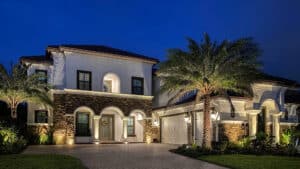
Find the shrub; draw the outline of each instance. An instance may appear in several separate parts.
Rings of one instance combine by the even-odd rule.
[[[283,132],[281,136],[281,144],[288,145],[292,143],[292,139],[293,135],[291,130],[289,129],[288,129],[284,131]]]
[[[21,136],[18,135],[18,131],[13,127],[9,128],[10,127],[5,127],[1,125],[0,126],[0,153],[3,154],[18,153],[22,151],[26,146],[27,145],[27,141]]]
[[[51,129],[44,127],[40,127],[31,129],[33,128],[27,130],[26,138],[29,140],[29,144],[38,145],[52,144],[52,138],[53,140],[52,134],[53,136],[53,131]]]

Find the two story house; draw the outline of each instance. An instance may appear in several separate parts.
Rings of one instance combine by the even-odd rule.
[[[46,106],[28,103],[28,114],[27,121],[28,126],[34,130],[40,130],[44,127],[53,129],[54,143],[59,144],[114,142],[142,142],[146,140],[145,131],[146,120],[151,119],[152,101],[152,68],[154,64],[159,63],[157,59],[152,58],[129,52],[104,46],[82,45],[57,45],[47,47],[45,56],[23,56],[20,60],[22,64],[30,65],[28,70],[28,74],[37,73],[45,75],[46,79],[40,79],[54,87],[50,92],[54,102],[54,107],[50,108]]]
[[[162,82],[153,72],[153,65],[159,63],[157,59],[121,50],[103,46],[83,45],[60,45],[56,46],[48,46],[44,56],[25,56],[20,59],[22,64],[29,65],[28,74],[36,73],[43,74],[46,78],[40,80],[53,86],[50,92],[54,102],[54,107],[50,108],[46,106],[28,103],[27,125],[29,129],[39,133],[52,129],[54,144],[92,143],[115,142],[146,142],[157,141],[172,144],[184,144],[195,143],[201,146],[203,137],[203,101],[196,105],[194,102],[196,91],[192,92],[168,105],[167,102],[173,93],[158,93]],[[212,140],[217,141],[227,140],[234,142],[245,136],[255,136],[258,132],[262,131],[274,137],[275,142],[279,142],[281,134],[285,129],[297,126],[300,122],[300,86],[298,82],[267,75],[251,85],[254,95],[248,97],[236,95],[230,95],[231,103],[228,99],[218,96],[213,96],[211,100],[211,124]]]

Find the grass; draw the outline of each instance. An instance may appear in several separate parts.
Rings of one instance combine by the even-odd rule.
[[[29,155],[18,154],[14,155],[1,155],[0,158],[0,168],[3,169],[87,169],[83,165],[79,159],[70,156],[64,155],[56,155],[52,154],[46,155]]]
[[[207,156],[202,156],[198,158],[198,159],[212,163],[227,167],[234,169],[282,169],[286,168],[291,169],[299,169],[300,167],[300,158],[298,157],[273,156],[266,156],[244,155],[209,155]]]

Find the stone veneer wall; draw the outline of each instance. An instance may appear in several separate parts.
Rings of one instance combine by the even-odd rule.
[[[59,144],[66,141],[65,139],[68,137],[73,139],[75,134],[75,129],[74,118],[73,114],[76,109],[82,106],[88,107],[92,109],[96,115],[100,115],[103,109],[110,106],[117,107],[123,112],[125,116],[128,116],[132,110],[138,109],[143,111],[149,118],[151,115],[152,105],[152,101],[150,100],[135,99],[129,98],[114,97],[100,96],[91,95],[69,94],[53,94],[54,102],[53,118],[54,130],[54,135],[62,135]]]
[[[248,129],[246,126],[245,129],[243,129],[242,124],[226,123],[222,123],[224,124],[219,124],[219,131],[220,141],[225,141],[236,142],[245,135],[248,135]]]
[[[146,119],[148,120],[144,120],[144,139],[142,139],[146,142],[147,141],[147,137],[150,137],[151,138],[151,142],[154,142],[155,139],[158,143],[160,140],[160,127],[158,126],[152,126],[152,120],[150,119]]]

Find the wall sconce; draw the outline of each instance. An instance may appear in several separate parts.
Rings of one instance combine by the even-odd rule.
[[[154,123],[153,121],[154,126],[159,126],[159,123],[157,119],[154,119]]]
[[[185,122],[190,123],[191,121],[191,119],[189,113],[186,113],[184,117]]]
[[[220,118],[219,112],[217,112],[213,111],[211,114],[211,118],[213,121],[217,121],[221,119]]]

